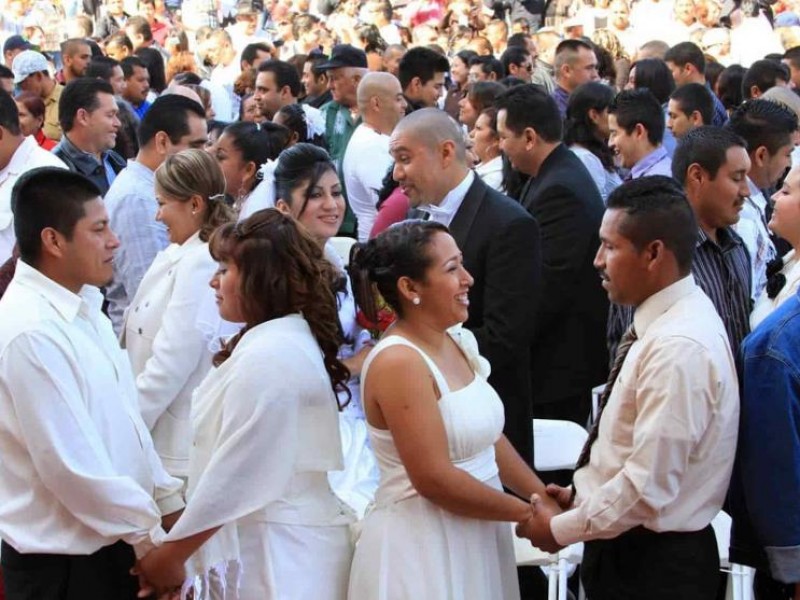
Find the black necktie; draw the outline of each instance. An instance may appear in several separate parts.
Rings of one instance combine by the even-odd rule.
[[[631,324],[621,339],[617,349],[617,352],[604,390],[598,402],[598,414],[584,446],[576,464],[575,470],[579,469],[588,464],[592,445],[597,440],[600,420],[624,361],[631,347],[637,338],[633,325]]]

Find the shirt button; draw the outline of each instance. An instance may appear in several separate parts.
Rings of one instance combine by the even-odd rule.
[[[138,331],[139,334],[141,335],[143,332],[142,328],[139,328]]]

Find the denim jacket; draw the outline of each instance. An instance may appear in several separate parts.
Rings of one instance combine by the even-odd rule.
[[[779,307],[747,337],[741,346],[738,369],[741,380],[741,410],[739,440],[730,493],[730,507],[733,520],[730,555],[732,561],[751,565],[769,572],[773,578],[784,583],[800,582],[800,296],[795,295]]]

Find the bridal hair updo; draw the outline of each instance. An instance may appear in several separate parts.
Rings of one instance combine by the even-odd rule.
[[[438,233],[450,233],[445,225],[432,221],[415,220],[402,222],[394,225],[373,239],[365,243],[355,245],[351,253],[350,270],[356,302],[370,321],[377,322],[378,308],[374,291],[377,290],[389,306],[402,318],[403,312],[397,285],[398,280],[402,277],[407,277],[413,280],[423,281],[432,261],[428,250],[434,236]]]

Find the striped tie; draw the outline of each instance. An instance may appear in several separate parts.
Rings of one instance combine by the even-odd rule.
[[[579,469],[588,464],[592,445],[597,440],[600,420],[624,361],[632,345],[638,339],[632,323],[621,339],[617,349],[617,352],[604,390],[598,402],[598,415],[583,448],[576,464],[575,470]]]

